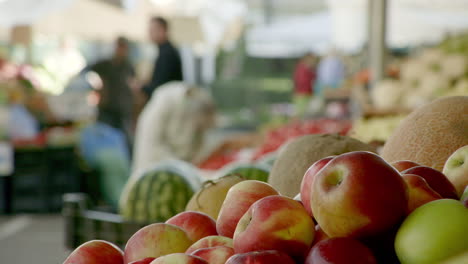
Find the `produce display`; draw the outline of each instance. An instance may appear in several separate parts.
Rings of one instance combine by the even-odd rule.
[[[347,120],[321,119],[315,120],[296,121],[286,124],[282,126],[269,129],[264,133],[263,140],[260,146],[256,147],[252,155],[251,161],[264,163],[262,159],[272,157],[274,160],[274,156],[269,156],[281,148],[285,144],[289,141],[301,136],[313,134],[330,134],[334,133],[342,135],[346,135],[351,130],[351,122]],[[224,153],[212,156],[198,165],[199,168],[205,170],[219,170],[239,160],[240,150],[231,150]],[[270,164],[272,162],[265,162]]]
[[[468,95],[468,34],[455,37],[451,37],[438,46],[424,49],[406,59],[399,67],[399,78],[384,80],[373,88],[370,95],[374,106],[381,109],[401,108],[414,109],[439,97]]]
[[[354,121],[352,129],[348,135],[364,142],[368,142],[377,141],[383,142],[387,141],[394,131],[406,116],[407,115],[391,115],[387,116],[381,116],[377,117],[361,118]]]
[[[377,263],[430,264],[449,263],[464,264],[468,254],[468,205],[463,203],[468,195],[468,185],[462,198],[457,194],[453,185],[443,173],[432,168],[408,160],[389,163],[375,153],[364,151],[353,151],[320,159],[310,166],[301,181],[300,199],[294,200],[286,196],[267,183],[254,180],[244,180],[231,174],[204,188],[217,188],[211,191],[221,203],[204,203],[205,207],[215,206],[220,215],[215,219],[206,214],[192,210],[180,213],[163,223],[150,224],[137,231],[128,241],[123,251],[108,242],[96,240],[85,243],[72,252],[63,264],[156,264],[160,263],[195,264],[249,264],[253,263],[312,264],[372,264]],[[464,173],[461,178],[468,179],[468,173]],[[446,164],[454,161],[449,159]]]

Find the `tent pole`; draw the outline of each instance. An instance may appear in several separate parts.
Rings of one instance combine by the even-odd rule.
[[[387,0],[368,0],[369,6],[369,15],[370,13],[369,22],[369,51],[370,57],[369,66],[371,74],[371,88],[373,87],[381,80],[385,77],[385,69],[386,39],[386,35],[387,27],[386,23],[387,13]]]

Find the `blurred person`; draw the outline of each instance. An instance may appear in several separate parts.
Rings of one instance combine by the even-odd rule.
[[[203,89],[187,85],[181,82],[171,82],[162,86],[156,90],[150,100],[146,105],[137,122],[134,150],[134,157],[132,167],[132,178],[135,173],[149,168],[158,162],[169,159],[174,159],[196,164],[200,162],[203,158],[202,149],[204,143],[205,133],[214,125],[215,109],[214,103],[209,93]]]
[[[149,33],[151,41],[158,46],[159,53],[155,61],[151,79],[150,82],[143,86],[142,90],[148,100],[156,89],[160,86],[171,81],[179,81],[183,80],[182,65],[180,55],[175,46],[171,43],[169,29],[170,31],[170,26],[167,20],[161,17],[153,17],[150,22]]]
[[[296,115],[300,116],[304,115],[314,92],[314,84],[316,80],[316,56],[312,53],[308,53],[301,58],[295,67],[293,79],[294,79],[294,87],[293,100],[296,107]]]
[[[131,142],[132,134],[133,94],[130,86],[135,77],[135,70],[129,60],[129,41],[124,37],[118,37],[115,43],[115,49],[112,58],[105,59],[87,67],[82,71],[86,73],[93,72],[97,74],[100,78],[90,78],[93,88],[95,88],[98,96],[98,101],[97,105],[98,111],[97,121],[111,126],[122,131],[126,136],[128,141]],[[89,77],[93,77],[92,73]]]
[[[344,64],[335,49],[331,49],[325,57],[321,59],[317,67],[317,79],[316,90],[318,95],[323,96],[326,89],[338,89],[341,85],[344,80],[345,76],[345,68]]]

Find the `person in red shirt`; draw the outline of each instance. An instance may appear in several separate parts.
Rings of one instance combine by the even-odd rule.
[[[308,105],[313,95],[313,88],[316,78],[316,71],[315,66],[317,61],[316,56],[312,53],[308,53],[301,58],[295,67],[293,79],[294,81],[294,87],[293,100],[296,110],[296,115],[300,117],[304,115],[307,110]]]

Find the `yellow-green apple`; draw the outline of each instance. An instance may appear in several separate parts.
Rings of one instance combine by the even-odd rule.
[[[263,198],[253,204],[240,220],[236,228],[234,236],[234,248],[236,253],[244,253],[252,251],[273,250],[281,251],[287,254],[297,261],[300,262],[304,260],[313,241],[315,232],[313,220],[302,205],[296,201],[287,197],[275,195]]]
[[[152,257],[149,258],[145,258],[140,260],[134,261],[128,264],[149,264],[154,260],[156,259]]]
[[[397,170],[377,155],[369,152],[358,151],[343,154],[334,158],[321,170],[316,174],[311,194],[311,204],[315,219],[325,233],[331,237],[344,237],[348,236],[356,238],[379,234],[396,224],[406,215],[407,201],[407,186]]]
[[[468,145],[465,145],[454,152],[447,160],[444,166],[443,171],[444,174],[455,187],[458,195],[461,196],[464,190],[468,185]]]
[[[216,226],[215,220],[206,214],[199,212],[191,211],[187,211],[178,214],[166,221],[166,223],[178,226],[184,230],[188,235],[191,240],[195,242],[205,237],[210,236],[217,235]]]
[[[238,254],[234,255],[230,258],[228,260],[225,264],[273,264],[271,263],[280,264],[295,264],[294,260],[286,254],[282,252],[274,250],[268,250],[264,251],[256,251],[245,253]]]
[[[205,248],[199,249],[193,252],[191,255],[197,256],[205,260],[210,264],[225,264],[228,259],[233,255],[234,255],[234,249],[230,247],[223,246],[219,246],[217,247]]]
[[[427,203],[438,199],[442,199],[442,196],[432,189],[423,178],[417,175],[413,174],[403,174],[402,177],[406,183],[408,187],[408,201],[407,214],[409,214],[422,205]]]
[[[73,251],[67,258],[62,264],[120,264],[124,263],[123,252],[116,246],[109,242],[101,240],[93,240],[85,243],[80,246]]]
[[[402,160],[400,161],[396,161],[390,164],[400,172],[402,172],[406,170],[414,167],[421,166],[421,165],[412,161],[406,160]]]
[[[458,199],[459,197],[456,192],[456,190],[452,183],[448,179],[443,173],[430,167],[424,166],[418,166],[405,170],[400,174],[414,174],[424,178],[430,187],[444,198]]]
[[[172,253],[158,258],[151,262],[150,264],[209,264],[208,262],[203,259],[199,257],[186,254],[182,253]]]
[[[395,249],[399,259],[402,264],[414,264],[439,263],[464,252],[468,250],[468,209],[463,206],[459,201],[451,199],[440,199],[426,204],[418,208],[406,218],[398,231],[395,242]]]
[[[336,156],[330,156],[319,160],[314,163],[306,172],[302,180],[300,188],[301,202],[302,200],[303,205],[310,216],[314,216],[313,215],[310,204],[311,191],[314,179],[316,174]]]
[[[322,241],[331,238],[319,227],[321,226],[317,225],[315,227],[315,233],[314,240],[312,246]]]
[[[218,234],[224,236],[232,238],[239,219],[243,216],[253,203],[262,198],[272,195],[278,195],[279,193],[270,185],[264,182],[253,180],[248,180],[236,184],[229,190],[221,208],[216,224]]]
[[[361,264],[378,264],[371,250],[357,240],[346,237],[341,237],[339,238],[332,238],[321,241],[312,248],[304,264],[348,264],[352,263]]]
[[[127,264],[133,261],[139,260],[150,257],[157,258],[161,256],[173,253],[184,253],[193,243],[184,230],[177,226],[163,223],[156,223],[144,227],[135,233],[128,241],[125,247],[124,254],[124,263]]]
[[[468,208],[468,185],[465,189],[465,190],[461,198],[461,202],[463,203],[466,208]]]
[[[191,254],[198,249],[215,247],[220,246],[224,246],[233,248],[233,240],[230,238],[222,236],[210,236],[203,238],[192,245],[184,252],[187,254]]]
[[[450,258],[442,263],[440,264],[464,264],[468,263],[468,251],[467,251],[463,253]]]

